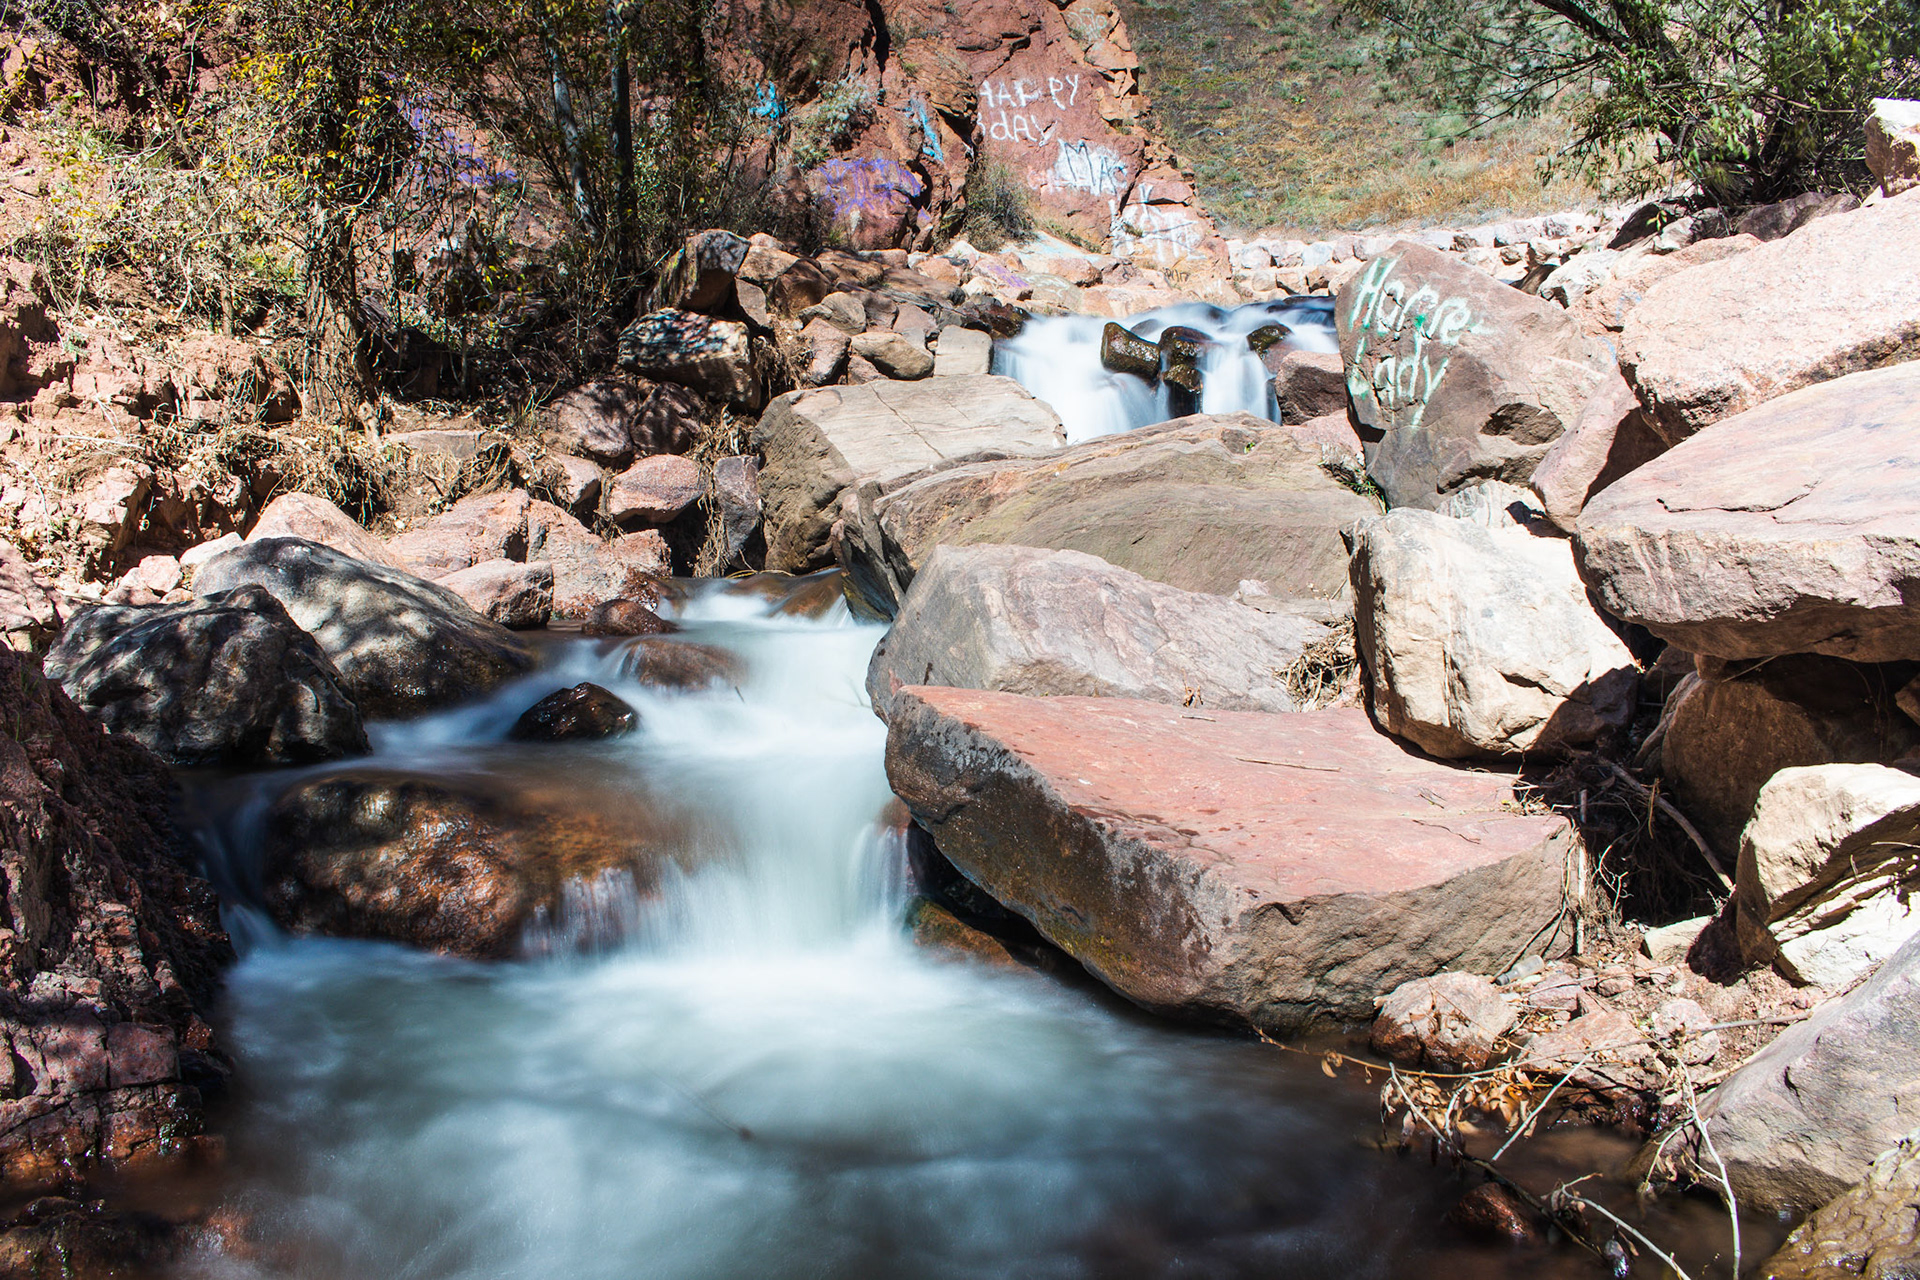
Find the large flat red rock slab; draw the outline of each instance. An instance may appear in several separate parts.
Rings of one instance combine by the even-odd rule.
[[[1450,968],[1499,973],[1551,926],[1559,910],[1572,830],[1562,817],[1516,811],[1510,776],[1450,766],[1412,753],[1378,732],[1358,709],[1279,714],[1198,711],[1119,698],[1044,697],[914,686],[899,693],[890,711],[887,768],[892,785],[954,865],[1118,991],[1152,1009],[1247,1023],[1278,1033],[1371,1016],[1373,1000],[1405,980]]]

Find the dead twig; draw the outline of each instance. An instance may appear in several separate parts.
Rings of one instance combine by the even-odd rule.
[[[1734,888],[1733,881],[1701,833],[1680,811],[1655,790],[1636,779],[1615,761],[1600,759],[1602,763],[1634,794],[1658,809],[1676,824],[1700,852],[1725,890],[1731,895]]]

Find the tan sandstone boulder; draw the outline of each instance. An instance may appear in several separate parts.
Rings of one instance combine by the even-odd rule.
[[[1591,743],[1606,729],[1623,727],[1631,715],[1638,670],[1629,651],[1592,607],[1576,572],[1571,547],[1563,538],[1539,536],[1520,526],[1494,528],[1417,509],[1400,509],[1360,523],[1352,532],[1356,642],[1372,695],[1369,705],[1382,728],[1444,758],[1521,754]]]
[[[1355,520],[1379,513],[1377,503],[1355,492],[1323,464],[1328,454],[1295,429],[1243,414],[1192,417],[1084,442],[1042,459],[1015,458],[950,466],[896,484],[862,483],[846,499],[841,556],[863,594],[882,611],[891,611],[907,591],[920,564],[936,545],[1006,544],[1083,551],[1142,576],[1190,591],[1231,594],[1246,580],[1261,582],[1274,597],[1332,599],[1345,595],[1347,557],[1339,530]]]
[[[1920,658],[1920,360],[1810,386],[1711,426],[1614,484],[1588,502],[1576,525],[1581,574],[1608,611],[1689,651],[1736,659],[1813,652],[1872,662]],[[1916,260],[1914,334],[1920,344],[1920,260]],[[1842,219],[1831,217],[1793,238],[1798,240]],[[1916,201],[1914,229],[1920,247],[1920,201]]]
[[[1775,963],[1791,980],[1827,987],[1843,987],[1865,975],[1920,931],[1920,914],[1911,898],[1920,883],[1920,776],[1876,764],[1836,764],[1781,770],[1763,788],[1741,840],[1737,886],[1738,924],[1742,948],[1752,960]]]
[[[1909,195],[1817,220],[1787,238],[1669,276],[1655,283],[1627,317],[1619,339],[1620,366],[1662,435],[1676,443],[1715,423],[1802,387],[1920,357],[1920,196]]]
[[[1011,379],[984,375],[901,382],[886,380],[855,387],[832,387],[784,395],[775,400],[755,427],[754,444],[765,459],[758,475],[764,504],[768,568],[797,572],[823,567],[831,558],[829,542],[844,490],[859,483],[885,483],[972,455],[1033,456],[1064,446],[1065,434],[1054,412]]]
[[[1221,597],[1167,587],[1083,553],[1012,546],[937,547],[921,570],[870,663],[867,685],[874,706],[883,713],[898,686],[932,684],[1030,694],[1132,697],[1198,707],[1292,712],[1297,705],[1286,686],[1286,671],[1310,644],[1330,634],[1325,626],[1298,617],[1264,613]]]

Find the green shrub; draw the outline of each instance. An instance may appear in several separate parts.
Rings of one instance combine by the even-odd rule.
[[[1359,0],[1359,7],[1386,34],[1390,64],[1421,75],[1436,98],[1478,121],[1539,112],[1550,103],[1574,100],[1574,136],[1565,158],[1614,190],[1638,194],[1684,178],[1717,203],[1736,207],[1773,201],[1809,190],[1863,189],[1866,183],[1861,126],[1871,97],[1909,95],[1920,88],[1920,0],[1618,0],[1590,7],[1576,0]]]
[[[956,234],[981,250],[994,251],[1010,242],[1031,238],[1036,229],[1029,189],[1017,173],[1003,163],[981,159],[969,172],[963,192],[964,215]]]

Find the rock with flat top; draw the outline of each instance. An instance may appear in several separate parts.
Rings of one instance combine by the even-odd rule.
[[[1261,612],[1223,598],[1166,586],[1079,552],[1010,546],[938,547],[923,567],[869,665],[868,691],[881,714],[898,685],[932,684],[1040,695],[1069,694],[1141,698],[1201,708],[1290,711],[1298,708],[1286,685],[1286,671],[1310,644],[1331,634],[1325,626],[1295,617]]]
[[[1920,658],[1920,360],[1853,375],[1797,391],[1707,428],[1591,498],[1576,523],[1581,574],[1608,612],[1691,652],[1741,660],[1810,652],[1870,662]],[[1920,266],[1914,268],[1916,354],[1920,354]],[[1916,216],[1914,245],[1920,253],[1920,216]]]
[[[1517,812],[1511,779],[1420,758],[1377,733],[1362,711],[1341,709],[1291,713],[1208,712],[1120,698],[1028,697],[998,692],[916,687],[897,692],[888,717],[887,770],[892,786],[953,865],[1118,991],[1149,1009],[1287,1033],[1325,1022],[1371,1018],[1375,1000],[1408,980],[1450,968],[1489,971],[1505,965],[1558,915],[1573,831],[1561,816]]]
[[[1041,459],[1014,458],[956,465],[893,484],[877,481],[858,486],[846,501],[841,557],[864,595],[884,612],[896,607],[926,557],[936,545],[1008,544],[1084,552],[1159,582],[1187,590],[1229,595],[1251,578],[1277,597],[1329,599],[1345,594],[1347,554],[1339,530],[1356,520],[1379,513],[1376,502],[1355,492],[1327,469],[1321,445],[1290,428],[1245,414],[1196,416],[1083,442]]]
[[[609,518],[623,527],[664,524],[672,521],[700,498],[703,486],[700,467],[689,458],[672,455],[659,455],[642,459],[613,479],[608,492],[606,505]]]
[[[1619,340],[1620,368],[1637,393],[1656,430],[1673,443],[1802,387],[1920,358],[1920,195],[1911,194],[1817,220],[1792,235],[1723,260],[1693,267],[1657,281],[1627,316]]]
[[[992,336],[985,331],[949,324],[938,330],[934,372],[939,377],[983,375],[990,373],[992,355]]]
[[[1920,1056],[1913,1048],[1920,1040],[1920,938],[1902,945],[1866,982],[1792,1026],[1719,1085],[1703,1103],[1700,1110],[1741,1206],[1761,1210],[1806,1211],[1821,1206],[1866,1177],[1876,1156],[1920,1127]],[[1704,1153],[1696,1153],[1693,1163],[1703,1170],[1712,1167]]]
[[[1776,964],[1791,981],[1842,988],[1872,970],[1920,930],[1920,911],[1910,899],[1920,884],[1920,776],[1877,764],[1833,764],[1781,770],[1763,788],[1741,839],[1737,879],[1737,927],[1742,949],[1751,961]]]
[[[1347,392],[1342,361],[1338,353],[1309,351],[1275,345],[1267,350],[1273,369],[1273,390],[1282,421],[1303,423],[1332,414],[1346,414]]]
[[[294,537],[328,546],[346,555],[374,564],[397,568],[407,568],[401,558],[391,553],[384,542],[367,530],[327,499],[307,493],[287,493],[275,498],[262,512],[248,536],[249,542],[280,537]]]
[[[764,458],[759,477],[764,508],[768,568],[796,572],[824,567],[830,559],[829,537],[844,491],[855,484],[896,482],[912,474],[975,455],[1034,456],[1063,446],[1066,438],[1056,414],[1012,379],[986,375],[900,383],[888,381],[783,394],[768,409],[755,428],[754,445]]]
[[[1522,526],[1494,528],[1417,509],[1401,509],[1358,523],[1351,533],[1357,651],[1372,693],[1371,704],[1380,727],[1442,758],[1525,754],[1588,744],[1631,719],[1638,670],[1630,652],[1590,605],[1565,539],[1538,536]]]
[[[195,575],[195,593],[203,599],[242,587],[259,586],[280,602],[294,623],[316,640],[337,669],[351,698],[369,718],[408,717],[483,692],[535,665],[533,652],[515,634],[482,616],[451,590],[404,572],[354,559],[320,544],[290,537],[250,542],[207,563]]]

